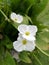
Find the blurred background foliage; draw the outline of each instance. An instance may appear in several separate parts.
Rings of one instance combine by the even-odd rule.
[[[0,64],[3,65],[49,65],[49,0],[0,0]],[[13,43],[17,38],[18,34],[17,27],[19,24],[16,23],[11,21],[10,19],[9,21],[11,12],[19,13],[20,14],[24,16],[23,24],[25,24],[36,25],[38,28],[38,30],[36,38],[37,38],[36,41],[36,49],[32,52],[31,53],[29,52],[24,51],[20,53],[19,54],[20,62],[18,63],[16,59],[13,58],[11,54],[11,50],[13,50]]]

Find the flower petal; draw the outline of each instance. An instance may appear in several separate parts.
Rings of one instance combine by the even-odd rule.
[[[15,41],[13,44],[14,49],[18,52],[20,52],[24,50],[24,46],[20,43],[21,42]]]
[[[22,36],[23,35],[19,33],[18,36],[17,41],[20,41],[21,42],[23,38]]]
[[[21,35],[24,37],[22,38],[28,39],[26,40],[33,41],[37,39],[32,35],[26,36],[25,34]]]
[[[13,42],[13,46],[16,51],[19,52],[23,51],[23,50],[27,51],[31,51],[35,49],[35,40],[31,41],[25,39],[25,37],[24,39],[20,33],[19,32],[19,36],[17,40],[18,41]],[[23,44],[22,41],[25,40],[27,41],[26,44]],[[31,39],[31,38],[30,37],[30,39]]]
[[[37,29],[38,31],[37,26],[33,25],[31,25],[33,26],[29,25],[28,28],[28,29],[32,35],[36,35]]]
[[[19,15],[17,15],[17,23],[21,23],[23,20],[23,16]]]
[[[18,31],[22,34],[24,34],[25,31],[27,31],[27,25],[23,24],[22,24],[18,26]]]
[[[12,12],[14,13],[11,13],[10,17],[14,22],[14,20],[16,17],[16,13]]]
[[[13,12],[13,14],[12,12],[10,16],[11,20],[13,20],[14,22],[21,23],[23,20],[23,16],[20,15]]]
[[[26,50],[29,51],[33,51],[35,48],[35,41],[31,42],[28,42],[26,45]]]

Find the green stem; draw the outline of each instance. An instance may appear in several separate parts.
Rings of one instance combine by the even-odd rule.
[[[31,19],[29,16],[25,15],[27,18],[31,23],[32,25],[33,23]]]
[[[35,54],[33,54],[33,55],[39,64],[42,65],[41,63]]]
[[[45,55],[49,57],[49,54],[48,54],[45,52],[40,48],[36,45],[37,49]]]
[[[26,13],[27,15],[28,13],[31,8],[33,4],[32,4],[27,8]]]
[[[2,10],[0,8],[0,11],[7,21],[10,22],[10,18],[9,20],[8,18]]]

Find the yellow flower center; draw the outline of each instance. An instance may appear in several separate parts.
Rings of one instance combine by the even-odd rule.
[[[17,21],[16,17],[15,20],[16,21]]]
[[[25,45],[27,42],[25,38],[24,40],[22,40],[23,45]]]
[[[28,35],[26,36],[30,35],[30,32],[25,32],[25,35]]]

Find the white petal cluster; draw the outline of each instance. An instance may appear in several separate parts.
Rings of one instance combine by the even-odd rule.
[[[17,14],[13,12],[13,14],[12,12],[10,16],[11,20],[12,20],[17,23],[21,23],[23,20],[23,16],[19,14]]]
[[[23,50],[28,51],[33,51],[35,48],[36,44],[35,43],[36,38],[35,35],[36,37],[37,27],[34,25],[26,25],[22,24],[18,26],[19,35],[16,42],[15,40],[13,43],[13,45],[14,49],[18,52],[25,51]]]
[[[15,50],[19,52],[23,51],[23,50],[27,51],[31,51],[35,49],[35,42],[33,41],[29,41],[22,37],[22,35],[19,35],[18,40],[17,38],[17,42],[16,40],[13,44]]]
[[[30,41],[31,41],[35,40],[35,36],[37,31],[37,27],[33,25],[23,25],[25,24],[21,25],[23,24],[19,25],[18,30],[22,35],[23,37],[24,38]]]

